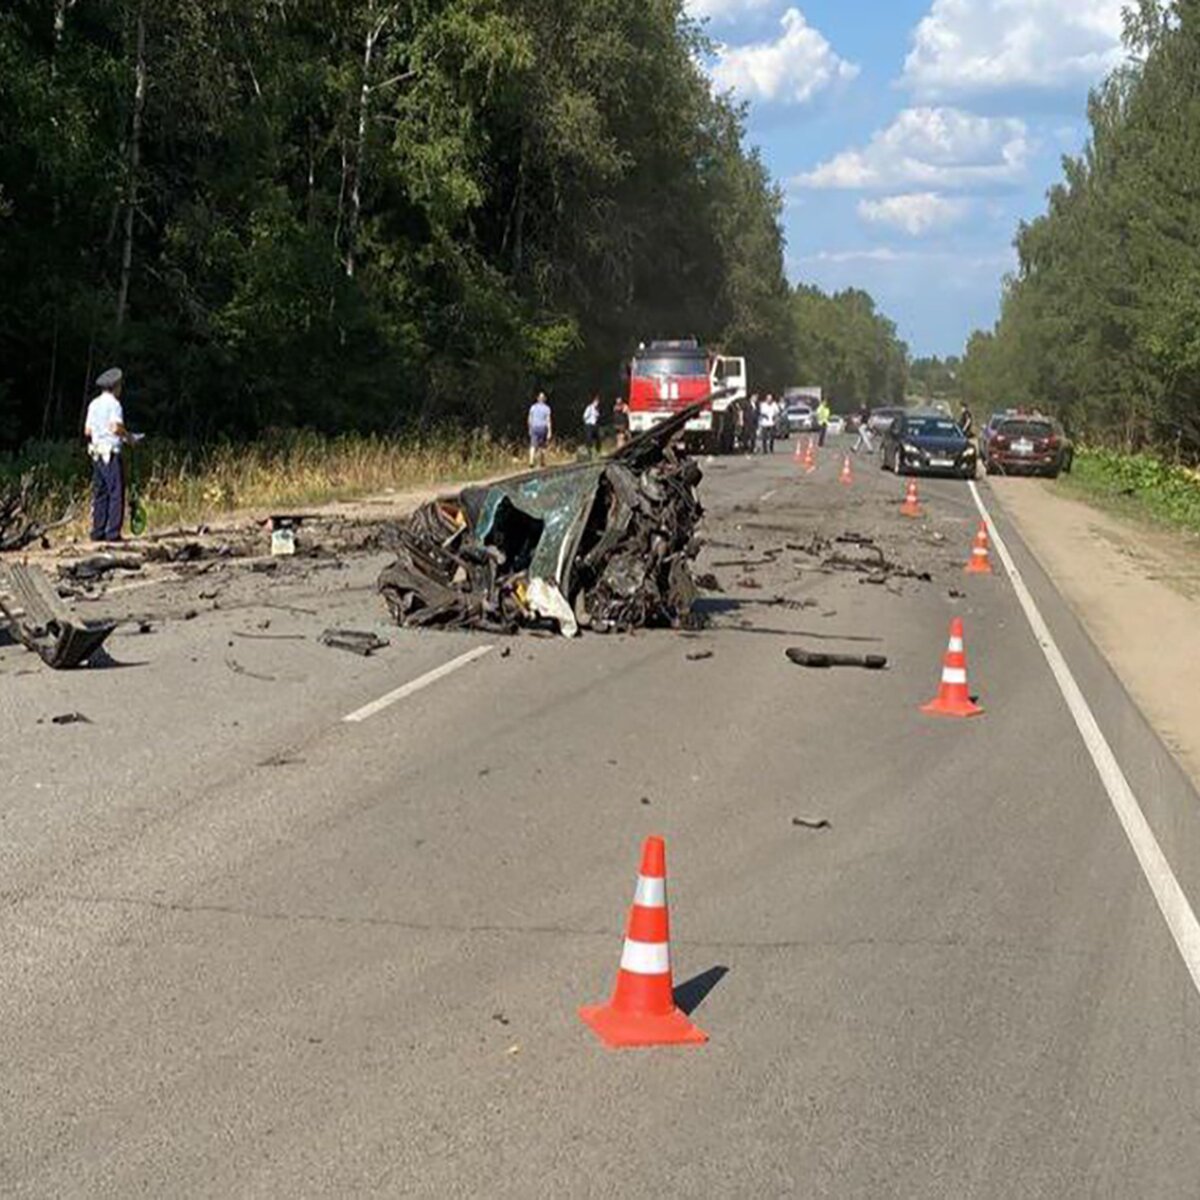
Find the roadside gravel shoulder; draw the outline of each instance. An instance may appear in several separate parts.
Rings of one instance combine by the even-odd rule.
[[[1061,495],[1043,481],[993,477],[991,490],[1026,542],[1172,753],[1200,787],[1200,650],[1200,550],[1188,539],[1126,520]]]

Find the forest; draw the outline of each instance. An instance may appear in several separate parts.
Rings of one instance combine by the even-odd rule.
[[[786,281],[780,191],[746,138],[744,110],[713,90],[703,69],[704,31],[672,0],[8,0],[0,23],[0,448],[76,436],[94,375],[115,361],[125,368],[137,425],[186,443],[245,439],[280,428],[393,434],[434,425],[514,430],[535,387],[572,399],[622,388],[622,365],[641,338],[692,335],[750,358],[758,387],[778,387],[829,368],[850,404],[877,388],[895,389],[906,352],[865,293],[829,298]]]
[[[1016,238],[1020,269],[1005,284],[1001,317],[993,330],[972,335],[961,369],[962,387],[981,411],[1033,403],[1055,411],[1073,433],[1095,443],[1133,451],[1147,450],[1195,463],[1200,456],[1200,1],[1140,2],[1126,11],[1127,62],[1092,93],[1089,104],[1090,137],[1081,155],[1064,160],[1064,179],[1050,191],[1047,213],[1019,228]]]

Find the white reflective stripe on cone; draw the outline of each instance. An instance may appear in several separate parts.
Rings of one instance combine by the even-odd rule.
[[[963,639],[958,638],[950,638],[948,650],[952,653],[963,653],[965,648]]]
[[[964,685],[967,683],[967,673],[965,669],[957,668],[945,668],[943,671],[942,681],[947,684]]]
[[[639,875],[634,900],[634,905],[651,908],[661,908],[666,906],[666,882],[664,878],[658,877],[648,877]]]
[[[668,943],[647,943],[626,939],[624,945],[620,966],[622,970],[641,975],[659,975],[668,973],[670,969],[669,950]]]

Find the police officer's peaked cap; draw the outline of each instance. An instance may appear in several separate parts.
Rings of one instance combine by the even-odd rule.
[[[118,368],[113,367],[103,372],[95,381],[96,386],[105,389],[113,387],[121,383],[123,379],[123,372]]]

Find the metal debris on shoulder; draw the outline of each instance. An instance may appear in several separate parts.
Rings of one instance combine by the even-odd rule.
[[[115,621],[78,621],[63,602],[41,568],[19,564],[5,567],[0,565],[0,616],[20,642],[38,655],[49,666],[56,669],[70,669],[84,664],[97,654],[116,626]]]
[[[699,549],[694,533],[703,512],[696,491],[703,475],[698,465],[674,444],[687,423],[704,405],[690,406],[606,459],[531,473],[465,491],[422,507],[396,531],[397,559],[380,574],[378,587],[395,621],[402,626],[483,629],[503,633],[547,627],[573,637],[581,628],[614,633],[649,626],[679,627],[688,623],[697,594],[690,567]]]

